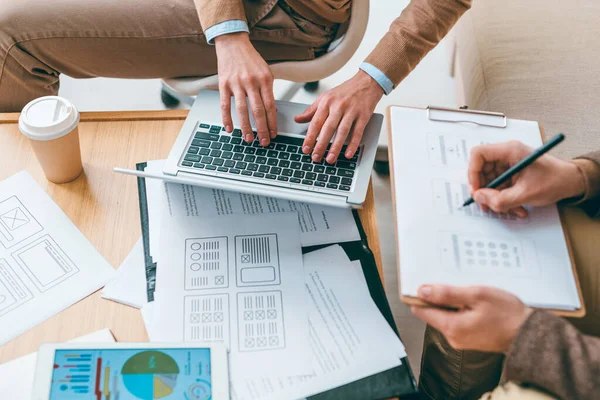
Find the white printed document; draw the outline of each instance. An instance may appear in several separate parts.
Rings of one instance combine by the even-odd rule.
[[[37,358],[37,351],[0,365],[0,395],[2,395],[2,399],[31,399]],[[110,330],[106,328],[74,339],[69,342],[77,343],[110,343],[115,341]]]
[[[457,285],[484,285],[493,286],[509,291],[531,306],[554,309],[575,310],[581,306],[567,246],[558,211],[556,206],[529,209],[529,218],[519,219],[511,215],[484,211],[476,203],[464,208],[460,207],[469,196],[467,173],[470,151],[476,145],[514,140],[520,140],[534,149],[542,145],[538,123],[529,121],[507,120],[506,128],[428,120],[427,111],[398,107],[390,107],[394,189],[397,224],[401,294],[405,296],[415,296],[420,285],[430,283]]]
[[[23,171],[14,175],[0,183],[0,328],[0,345],[5,343],[99,289],[115,274],[114,270],[27,172]]]
[[[301,243],[302,247],[360,240],[360,235],[351,210],[337,207],[330,207],[235,192],[231,192],[203,187],[170,183],[155,179],[146,179],[149,208],[158,207],[162,212],[162,207],[168,209],[171,216],[196,216],[209,217],[225,215],[276,214],[290,212],[297,213],[301,234]],[[164,160],[148,162],[146,170],[150,172],[161,172]],[[154,231],[152,224],[156,225],[153,210],[149,209],[152,231]]]
[[[229,361],[232,380],[250,375],[297,374],[301,375],[310,372],[311,363],[308,341],[308,318],[304,286],[304,273],[296,213],[282,213],[275,215],[248,215],[211,218],[193,217],[176,217],[163,219],[161,241],[161,264],[157,271],[157,285],[155,295],[154,313],[150,336],[153,341],[181,341],[202,343],[223,342],[229,349]]]
[[[360,263],[356,265],[350,262],[340,246],[335,245],[304,255],[306,294],[308,298],[310,337],[310,347],[313,360],[311,373],[305,376],[266,375],[256,379],[247,379],[243,387],[235,386],[232,395],[233,400],[277,400],[302,398],[326,391],[393,368],[401,365],[401,358],[406,356],[404,346],[382,315],[370,296]]]

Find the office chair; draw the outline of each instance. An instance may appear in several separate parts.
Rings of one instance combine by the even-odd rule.
[[[293,61],[277,63],[270,65],[274,78],[296,82],[279,99],[288,101],[303,87],[309,91],[317,91],[319,81],[332,75],[344,66],[354,54],[361,42],[365,33],[368,21],[369,11],[369,0],[353,0],[350,21],[341,27],[337,38],[330,45],[327,53],[315,59],[306,61]],[[218,74],[206,77],[174,78],[164,79],[161,95],[163,103],[168,107],[175,107],[181,102],[191,105],[195,96],[202,90],[213,89],[218,90]]]

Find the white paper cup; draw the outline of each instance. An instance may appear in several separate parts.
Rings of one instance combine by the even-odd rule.
[[[78,131],[79,113],[75,106],[65,99],[57,96],[48,96],[33,100],[24,107],[19,119],[19,128],[22,133],[29,138],[37,158],[48,180],[55,183],[62,183],[69,182],[77,178],[83,171]]]

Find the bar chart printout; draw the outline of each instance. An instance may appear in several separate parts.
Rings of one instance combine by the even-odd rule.
[[[208,400],[212,397],[211,382],[210,349],[170,349],[104,349],[82,351],[72,350],[57,350],[55,356],[50,399],[71,400],[103,400],[136,399],[144,400],[186,398],[192,400]]]

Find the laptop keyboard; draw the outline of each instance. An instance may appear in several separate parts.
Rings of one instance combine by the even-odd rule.
[[[186,153],[180,165],[184,167],[201,170],[207,170],[256,178],[268,181],[277,181],[344,192],[350,192],[355,175],[360,147],[352,159],[347,159],[343,156],[346,146],[342,149],[340,159],[334,164],[329,164],[324,161],[327,153],[323,156],[323,161],[317,163],[313,162],[310,156],[302,153],[303,139],[289,136],[276,136],[267,147],[263,147],[259,144],[254,131],[255,139],[252,143],[245,142],[242,138],[242,133],[240,129],[236,129],[229,135],[222,126],[200,123],[197,131],[186,149]]]

